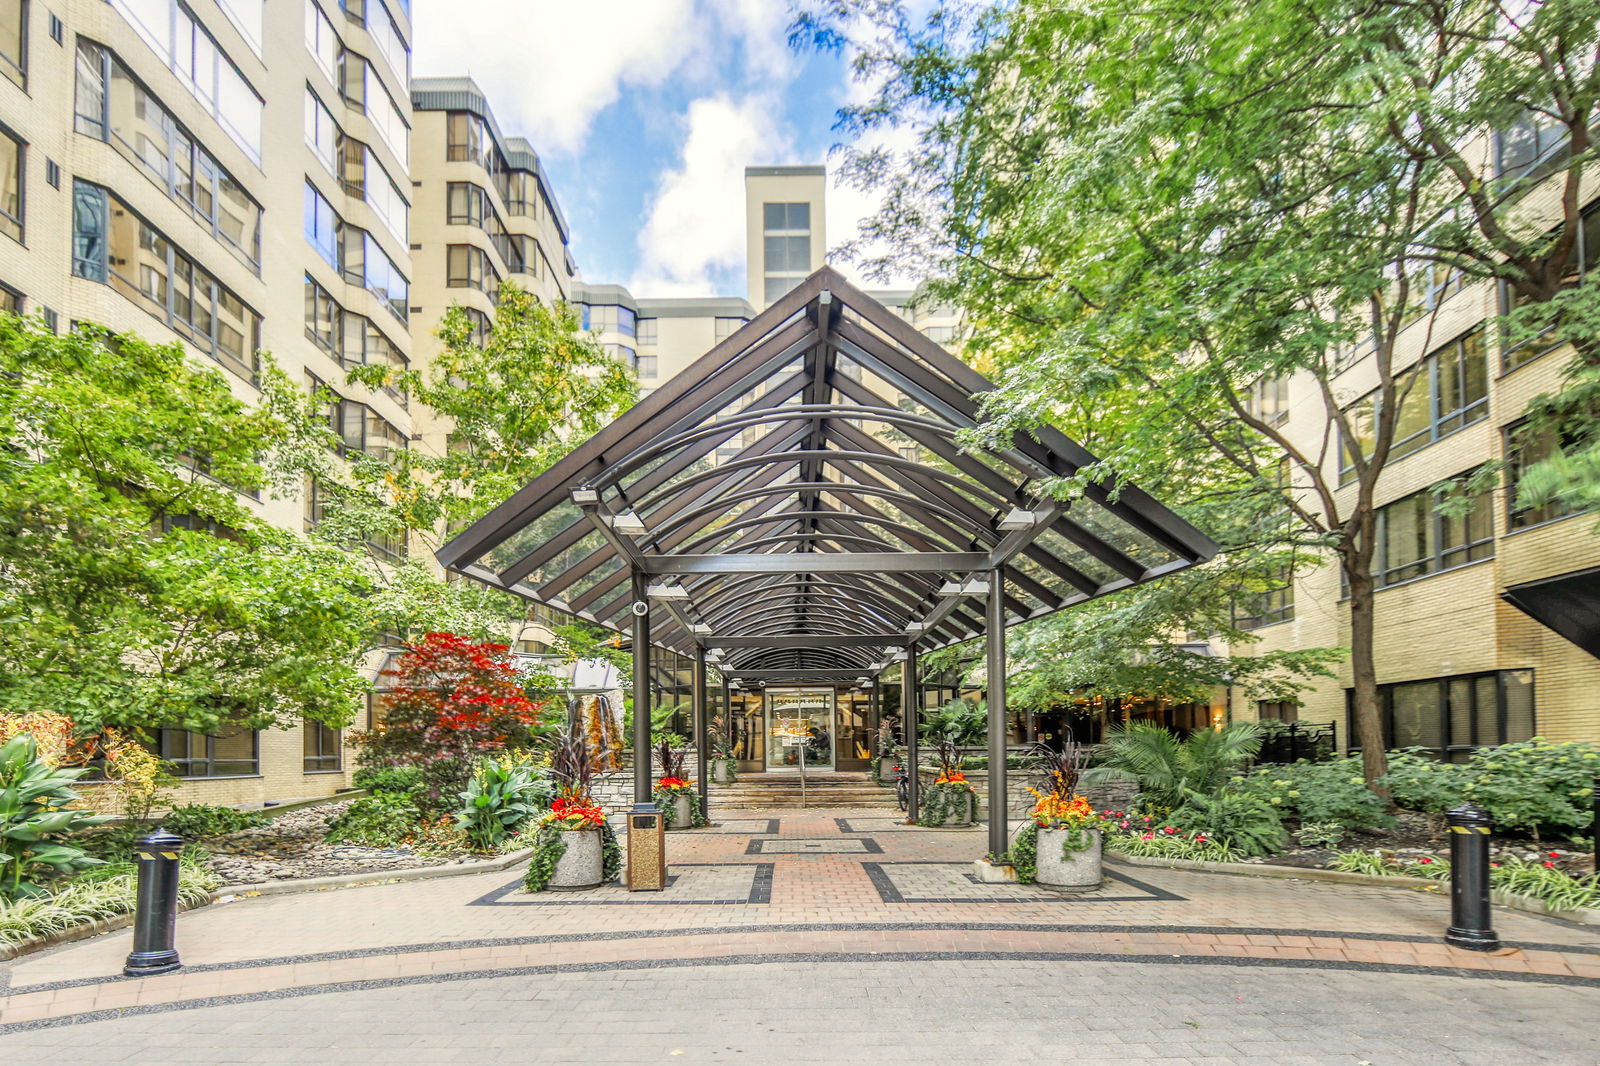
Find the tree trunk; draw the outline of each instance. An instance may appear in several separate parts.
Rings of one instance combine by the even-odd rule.
[[[1370,551],[1353,553],[1344,562],[1350,593],[1351,627],[1351,662],[1353,686],[1353,711],[1354,739],[1362,748],[1363,770],[1369,788],[1387,800],[1387,791],[1372,784],[1387,773],[1387,760],[1378,698],[1374,652],[1374,602],[1375,584],[1371,575]]]

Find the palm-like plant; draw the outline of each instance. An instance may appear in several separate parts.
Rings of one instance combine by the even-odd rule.
[[[1149,804],[1169,809],[1183,806],[1193,795],[1214,796],[1260,751],[1263,730],[1254,722],[1234,722],[1219,730],[1202,730],[1182,740],[1166,728],[1146,722],[1129,722],[1109,729],[1101,746],[1102,764],[1083,773],[1083,784],[1093,785],[1109,781],[1130,781],[1137,784]]]
[[[985,738],[987,730],[986,706],[982,701],[973,703],[958,698],[950,701],[926,717],[920,728],[921,733],[932,748],[944,775],[959,769],[960,749],[980,742]]]
[[[59,836],[106,822],[109,818],[68,806],[79,798],[71,787],[87,770],[53,767],[40,757],[34,736],[22,732],[0,747],[0,900],[47,894],[38,879],[47,869],[67,874],[102,862],[74,846],[58,841]]]

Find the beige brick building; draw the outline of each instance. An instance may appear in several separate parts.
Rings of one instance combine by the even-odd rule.
[[[1599,576],[1582,572],[1600,565],[1596,515],[1554,505],[1530,512],[1517,508],[1514,489],[1520,468],[1550,453],[1551,441],[1531,438],[1519,429],[1529,399],[1557,389],[1569,350],[1538,343],[1510,346],[1494,324],[1507,296],[1491,282],[1469,283],[1441,272],[1423,281],[1423,306],[1401,335],[1396,365],[1419,375],[1402,409],[1393,457],[1380,477],[1376,610],[1376,664],[1389,745],[1425,747],[1458,759],[1473,746],[1544,736],[1553,740],[1600,740],[1600,660],[1502,598],[1531,582],[1555,579],[1567,590],[1594,596]],[[1263,649],[1349,645],[1349,614],[1337,566],[1332,563],[1294,576],[1285,591],[1266,597],[1252,620]],[[1312,455],[1320,449],[1326,420],[1315,381],[1306,375],[1264,386],[1258,399]],[[1347,664],[1294,708],[1231,702],[1235,718],[1298,716],[1301,722],[1335,722],[1341,747],[1351,740],[1346,703],[1350,676]],[[1496,459],[1507,465],[1493,489],[1474,500],[1467,518],[1458,521],[1435,514],[1432,487]],[[1338,399],[1359,409],[1378,383],[1369,348],[1357,348],[1334,384]],[[1516,167],[1527,172],[1553,156],[1551,150],[1522,159],[1499,136],[1480,145],[1504,174]],[[1549,183],[1532,191],[1518,209],[1530,220],[1560,218]],[[1579,272],[1600,264],[1600,225],[1584,225]],[[1329,447],[1330,476],[1341,460]]]

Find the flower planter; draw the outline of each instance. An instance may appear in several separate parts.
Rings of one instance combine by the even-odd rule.
[[[670,799],[671,809],[671,817],[665,828],[670,831],[675,830],[689,829],[694,827],[694,811],[691,792],[682,791],[677,793]]]
[[[877,759],[873,776],[876,783],[883,787],[893,788],[896,784],[895,766],[900,765],[897,756],[887,755],[881,755]]]
[[[1072,830],[1041,828],[1037,834],[1037,849],[1035,882],[1040,885],[1067,891],[1087,891],[1099,888],[1103,880],[1103,842],[1100,830],[1087,830],[1091,842],[1085,847],[1070,851],[1063,851]]]
[[[731,784],[734,780],[735,773],[733,759],[719,758],[712,761],[712,781],[717,784]]]
[[[597,829],[562,831],[561,835],[565,848],[546,887],[550,890],[578,890],[598,887],[603,882],[604,870],[603,833]]]
[[[960,828],[973,826],[976,815],[976,794],[966,787],[937,784],[926,789],[921,799],[921,811],[919,823],[925,827]]]

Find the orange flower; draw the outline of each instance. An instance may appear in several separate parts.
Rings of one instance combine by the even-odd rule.
[[[1095,811],[1083,796],[1074,796],[1069,799],[1055,794],[1041,795],[1032,812],[1032,818],[1040,827],[1056,827],[1083,823],[1095,818]]]
[[[693,787],[692,782],[682,778],[674,776],[667,776],[658,780],[658,787],[673,791],[689,789]]]
[[[946,773],[941,773],[933,784],[967,784],[964,772],[960,770],[953,770]]]

